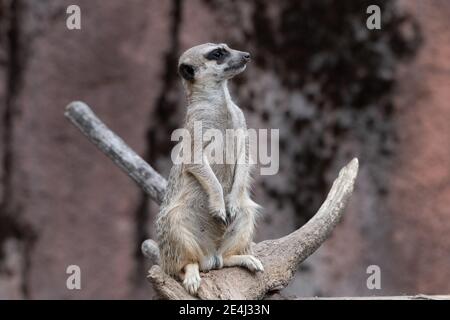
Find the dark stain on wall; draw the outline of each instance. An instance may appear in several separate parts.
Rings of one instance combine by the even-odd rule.
[[[1,119],[3,128],[1,146],[3,149],[2,169],[3,173],[2,181],[3,193],[0,205],[0,262],[4,259],[4,245],[7,240],[12,238],[21,243],[23,252],[23,262],[21,273],[22,277],[21,286],[21,290],[24,297],[28,297],[28,288],[27,281],[30,268],[30,253],[36,235],[32,227],[21,219],[21,211],[20,204],[16,203],[13,190],[14,155],[13,148],[14,138],[13,134],[14,118],[19,112],[16,105],[16,99],[21,89],[23,82],[23,71],[25,67],[27,58],[27,50],[26,39],[22,36],[21,27],[24,3],[20,0],[15,1],[0,1],[0,18],[2,26],[2,30],[0,33],[2,47],[5,48],[4,60],[6,73],[5,82],[6,92],[3,98],[4,102],[4,110]],[[0,271],[2,267],[0,263]]]
[[[280,137],[280,157],[291,156],[293,171],[285,176],[288,191],[280,191],[263,180],[263,185],[266,195],[280,207],[291,206],[298,216],[298,225],[302,224],[315,214],[329,188],[329,182],[326,177],[327,170],[331,168],[338,154],[344,151],[340,148],[349,137],[356,137],[364,150],[364,144],[371,143],[369,154],[364,155],[365,161],[375,161],[374,156],[385,160],[395,151],[395,132],[391,121],[394,117],[392,94],[395,87],[395,72],[400,62],[405,62],[414,56],[422,41],[418,24],[412,17],[398,11],[396,0],[380,1],[342,1],[332,0],[271,2],[256,0],[252,2],[252,22],[253,32],[244,32],[244,42],[235,44],[249,48],[256,63],[262,70],[271,71],[279,77],[284,88],[293,91],[299,90],[316,111],[310,119],[289,110],[284,113],[285,130],[289,132],[288,138]],[[370,30],[366,27],[367,7],[375,4],[381,8],[382,29]],[[270,127],[271,113],[257,108],[251,98],[243,103]],[[221,1],[207,0],[207,4],[217,10],[223,10],[224,6]],[[381,196],[386,193],[384,181],[377,185]],[[346,152],[343,158],[350,159],[356,151]],[[229,14],[236,12],[229,7],[236,6],[235,2],[227,8]],[[240,85],[252,80],[247,78]],[[272,112],[278,112],[275,105]]]

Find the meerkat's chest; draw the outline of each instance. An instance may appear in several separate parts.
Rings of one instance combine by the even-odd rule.
[[[245,119],[242,112],[238,107],[233,104],[224,108],[225,112],[221,116],[221,121],[215,121],[221,124],[216,129],[221,132],[222,136],[219,140],[218,144],[220,144],[225,155],[231,156],[232,155],[238,153],[244,143],[245,143],[246,127]],[[235,164],[234,160],[232,163],[227,162],[226,164]]]
[[[246,129],[245,119],[243,114],[239,107],[234,104],[234,103],[230,102],[227,107],[227,129]]]

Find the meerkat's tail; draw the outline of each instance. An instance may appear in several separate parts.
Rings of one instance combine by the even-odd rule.
[[[148,239],[143,242],[141,246],[141,250],[144,255],[145,256],[151,260],[154,264],[159,264],[160,258],[159,248],[157,242],[151,239]]]

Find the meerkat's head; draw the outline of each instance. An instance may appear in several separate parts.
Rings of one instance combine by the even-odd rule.
[[[203,84],[207,85],[212,82],[216,83],[230,79],[245,70],[247,62],[250,62],[250,54],[246,52],[231,49],[225,44],[219,44],[207,43],[190,48],[182,54],[179,60],[178,68],[180,76],[188,83]]]

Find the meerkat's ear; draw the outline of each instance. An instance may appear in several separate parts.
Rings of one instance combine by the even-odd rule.
[[[195,77],[195,70],[193,66],[186,64],[185,65],[184,63],[179,66],[179,70],[178,70],[181,77],[188,81],[193,81]]]

